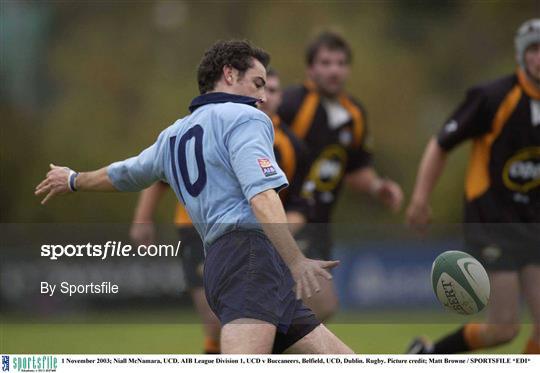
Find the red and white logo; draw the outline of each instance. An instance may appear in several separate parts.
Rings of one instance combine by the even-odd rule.
[[[261,158],[257,159],[259,166],[260,166],[265,177],[267,177],[278,174],[277,173],[277,172],[269,159],[265,158]]]

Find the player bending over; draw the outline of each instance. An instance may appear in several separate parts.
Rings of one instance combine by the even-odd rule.
[[[430,222],[429,197],[444,167],[448,151],[468,138],[474,140],[466,178],[465,193],[465,236],[467,248],[487,269],[490,277],[492,293],[487,313],[487,322],[482,324],[469,323],[433,344],[421,339],[415,340],[409,349],[409,353],[456,353],[500,345],[511,341],[518,334],[520,297],[522,293],[531,310],[533,321],[533,333],[525,349],[526,353],[540,353],[540,230],[540,126],[540,18],[523,23],[515,37],[516,55],[519,66],[516,73],[492,82],[475,87],[468,91],[466,99],[451,117],[437,137],[429,142],[419,168],[415,189],[406,215],[410,225],[422,229]]]
[[[51,198],[74,190],[89,191],[139,191],[159,180],[167,182],[173,189],[177,197],[186,207],[205,245],[204,286],[208,303],[221,322],[221,349],[223,353],[279,353],[285,351],[299,353],[353,353],[350,349],[315,318],[314,314],[299,298],[304,295],[309,296],[320,289],[320,279],[332,277],[326,270],[337,265],[337,261],[320,261],[306,258],[298,248],[288,229],[285,213],[277,192],[287,186],[287,179],[276,163],[272,149],[274,134],[270,118],[255,107],[258,100],[265,100],[266,67],[269,61],[269,54],[243,41],[227,41],[216,43],[206,51],[198,68],[197,78],[201,95],[192,100],[190,107],[191,114],[177,121],[161,133],[155,143],[137,156],[110,165],[95,171],[78,173],[66,168],[52,165],[47,177],[36,188],[36,195],[44,195],[43,204]]]
[[[205,337],[204,352],[208,354],[220,353],[219,339],[221,326],[218,319],[210,308],[206,299],[203,286],[204,250],[201,239],[183,205],[179,202],[176,207],[174,222],[177,227],[182,244],[182,264],[184,271],[186,284],[191,296],[197,312],[202,319]],[[277,163],[284,172],[288,180],[292,180],[296,170],[302,165],[303,148],[300,143],[277,115],[277,109],[281,102],[281,85],[278,73],[272,69],[267,69],[267,75],[265,89],[266,101],[258,103],[259,108],[270,117],[275,130],[274,149]],[[166,183],[160,181],[141,192],[130,231],[130,236],[133,241],[139,244],[148,244],[155,242],[154,213],[161,199],[170,188]],[[294,189],[294,185],[279,194],[287,211],[294,206],[289,196],[297,193],[290,193],[289,189]]]

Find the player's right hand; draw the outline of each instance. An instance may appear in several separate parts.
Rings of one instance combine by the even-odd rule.
[[[432,219],[432,211],[430,207],[427,203],[421,203],[412,201],[409,205],[406,212],[406,220],[409,227],[420,233],[425,233]]]
[[[305,296],[310,299],[314,292],[315,293],[319,292],[321,288],[317,276],[325,277],[328,281],[332,279],[332,275],[326,270],[336,267],[339,263],[339,261],[325,261],[309,259],[304,257],[291,265],[290,270],[296,285],[296,296],[298,300]]]
[[[135,222],[131,225],[130,232],[130,238],[135,244],[140,245],[145,245],[147,246],[155,242],[155,227],[153,222],[147,222],[143,223]]]
[[[50,165],[50,169],[45,178],[41,183],[36,186],[35,191],[35,195],[45,195],[45,198],[41,202],[41,204],[45,204],[49,199],[56,195],[60,195],[65,194],[71,192],[68,185],[68,178],[71,170],[66,167],[57,166],[51,163]]]

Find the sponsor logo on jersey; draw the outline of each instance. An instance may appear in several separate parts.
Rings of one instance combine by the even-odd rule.
[[[312,197],[312,193],[316,191],[321,193],[326,192],[334,193],[342,179],[347,163],[347,154],[345,149],[341,146],[337,144],[332,144],[325,148],[313,163],[310,169],[306,182],[303,187],[302,194],[303,198],[308,198]]]
[[[540,185],[540,147],[532,147],[523,149],[510,158],[506,163],[503,169],[503,176],[502,174],[504,185],[510,190],[522,193],[526,193]]]
[[[266,177],[272,176],[277,174],[276,170],[269,159],[265,158],[260,158],[256,160],[258,161],[258,163],[261,168],[264,175]]]

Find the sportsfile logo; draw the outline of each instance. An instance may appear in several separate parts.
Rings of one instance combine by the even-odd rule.
[[[2,372],[6,372],[9,371],[9,365],[10,361],[9,356],[5,355],[2,355]]]
[[[277,174],[277,172],[269,159],[265,158],[259,158],[261,159],[257,159],[258,163],[261,168],[264,175],[266,177],[272,176]]]
[[[58,358],[54,356],[50,355],[44,355],[40,356],[12,356],[12,367],[13,371],[18,372],[55,372],[58,367]],[[9,370],[9,358],[8,360],[8,372]],[[4,363],[3,366],[4,369]]]

